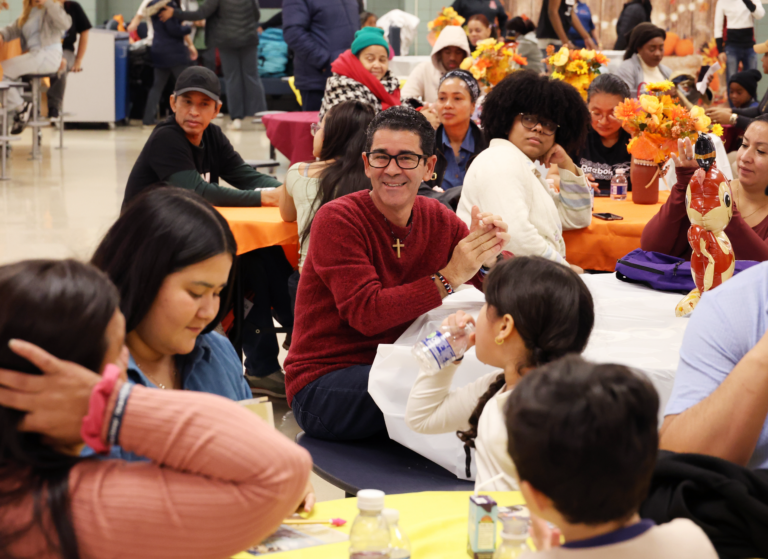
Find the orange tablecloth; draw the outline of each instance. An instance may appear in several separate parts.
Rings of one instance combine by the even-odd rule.
[[[605,221],[594,217],[588,228],[564,232],[563,236],[566,244],[566,257],[568,262],[579,266],[586,270],[614,271],[617,259],[640,247],[640,240],[644,227],[658,211],[669,195],[669,191],[661,191],[659,197],[659,203],[655,205],[638,205],[631,202],[631,192],[626,201],[615,201],[605,197],[594,198],[594,212],[609,212],[623,217],[623,220],[613,221]]]
[[[257,249],[272,246],[283,246],[289,261],[295,268],[298,263],[298,233],[297,224],[284,222],[277,207],[261,207],[241,208],[217,208],[227,221],[232,231],[238,246],[238,255]]]

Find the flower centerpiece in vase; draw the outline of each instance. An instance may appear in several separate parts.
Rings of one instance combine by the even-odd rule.
[[[474,52],[461,63],[461,69],[469,71],[475,78],[484,94],[486,94],[497,84],[507,76],[527,65],[527,59],[517,54],[515,43],[506,43],[490,38],[479,41]]]
[[[451,7],[444,7],[435,19],[427,23],[428,31],[427,38],[430,46],[434,46],[435,42],[444,28],[448,26],[461,26],[465,23],[465,18],[461,16]]]
[[[631,167],[632,193],[634,204],[654,204],[658,202],[658,188],[659,178],[665,175],[671,154],[677,152],[677,140],[688,137],[695,141],[698,134],[710,131],[719,136],[724,132],[719,124],[712,125],[703,108],[695,105],[689,110],[679,104],[674,97],[665,92],[676,90],[674,84],[669,81],[651,83],[646,86],[647,94],[642,95],[637,99],[627,99],[615,107],[614,112],[617,119],[622,122],[623,128],[633,136],[626,148],[632,158]]]
[[[566,47],[561,47],[559,51],[555,53],[554,46],[550,45],[547,49],[548,57],[545,62],[553,67],[552,79],[562,80],[577,89],[586,102],[587,96],[587,90],[592,82],[601,72],[601,66],[606,65],[608,61],[604,54],[591,50],[584,49],[576,50],[570,50]]]

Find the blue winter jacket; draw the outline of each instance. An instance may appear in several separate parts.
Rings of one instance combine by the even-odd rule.
[[[325,90],[326,81],[331,75],[330,64],[343,52],[351,47],[355,32],[359,29],[358,0],[283,0],[283,32],[285,41],[294,52],[294,71],[296,87],[301,90]]]
[[[190,57],[189,50],[184,41],[184,37],[191,32],[191,26],[183,25],[180,20],[172,18],[163,23],[159,20],[159,13],[152,16],[152,23],[154,31],[154,37],[151,48],[151,56],[153,67],[158,68],[170,68],[190,64]],[[166,5],[179,10],[178,2],[172,1]],[[150,2],[149,6],[153,6],[156,2]]]

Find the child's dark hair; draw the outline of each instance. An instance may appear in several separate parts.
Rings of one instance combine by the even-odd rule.
[[[527,361],[517,364],[518,370],[542,365],[570,353],[581,353],[586,346],[594,323],[594,307],[591,293],[577,274],[568,267],[539,257],[517,257],[497,264],[485,280],[484,289],[488,312],[499,318],[509,314],[528,351]],[[470,448],[474,448],[479,419],[486,404],[505,384],[505,375],[500,373],[482,397],[469,419],[470,429],[456,433],[464,443],[469,471]]]
[[[635,513],[647,495],[657,455],[659,397],[648,379],[624,366],[613,364],[593,364],[573,355],[543,366],[522,380],[511,394],[505,410],[509,453],[516,466],[519,477],[550,498],[557,510],[569,523],[595,525],[628,519]]]

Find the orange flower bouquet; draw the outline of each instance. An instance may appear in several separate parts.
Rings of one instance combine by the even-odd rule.
[[[562,80],[576,88],[586,101],[587,95],[587,90],[592,81],[601,73],[600,67],[608,63],[608,59],[601,53],[591,50],[584,49],[576,50],[570,50],[566,47],[561,47],[559,51],[555,53],[554,46],[550,45],[547,49],[548,57],[545,61],[553,67],[552,79]]]
[[[490,38],[479,41],[474,52],[462,62],[461,69],[470,71],[482,89],[483,93],[487,94],[492,88],[507,76],[527,64],[527,59],[517,54],[516,45],[512,43],[506,43]]]
[[[656,187],[655,199],[658,200],[658,177],[664,175],[670,156],[677,153],[677,140],[688,137],[694,142],[699,133],[711,132],[719,136],[724,132],[719,124],[713,125],[702,107],[694,106],[689,110],[681,105],[667,92],[676,88],[671,81],[651,83],[646,86],[648,94],[641,95],[638,99],[626,99],[614,108],[614,115],[621,122],[624,129],[631,134],[632,138],[627,146],[628,153],[632,155],[633,177],[633,198],[643,197],[655,181]],[[652,169],[656,169],[650,181],[645,179],[636,182],[634,177],[636,165]]]
[[[428,39],[432,47],[434,43],[443,29],[448,26],[457,26],[461,27],[465,22],[465,18],[461,16],[451,7],[445,7],[440,11],[435,19],[427,23],[428,31]]]

